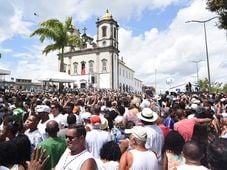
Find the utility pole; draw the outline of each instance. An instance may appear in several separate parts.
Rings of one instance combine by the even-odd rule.
[[[210,73],[209,58],[208,51],[207,38],[206,27],[206,23],[218,17],[216,16],[209,19],[205,20],[190,20],[185,22],[188,23],[194,22],[203,24],[204,28],[205,43],[206,51],[207,66],[208,78],[208,82],[209,86],[208,90],[210,93],[211,89],[211,82]]]

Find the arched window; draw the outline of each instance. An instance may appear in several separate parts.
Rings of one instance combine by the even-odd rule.
[[[102,72],[107,72],[107,59],[102,59]]]
[[[78,64],[79,63],[75,62],[73,64],[73,74],[77,75],[78,74],[78,70],[77,72],[78,68]]]
[[[94,61],[90,60],[89,63],[89,71],[90,75],[92,73],[94,73]]]
[[[83,60],[81,63],[81,75],[85,75],[86,74],[85,71],[86,67],[85,69],[85,62]]]
[[[106,37],[107,35],[107,28],[108,27],[104,26],[102,28],[102,37]]]

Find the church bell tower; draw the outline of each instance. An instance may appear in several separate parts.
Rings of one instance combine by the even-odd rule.
[[[112,47],[118,49],[118,30],[119,26],[115,20],[114,20],[112,16],[107,9],[106,12],[102,18],[96,22],[97,26],[97,46],[100,47]]]

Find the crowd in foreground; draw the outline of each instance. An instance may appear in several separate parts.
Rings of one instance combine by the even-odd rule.
[[[66,93],[37,93],[19,92],[11,93],[9,92],[0,94],[0,170],[22,170],[26,169],[33,170],[49,170],[53,169],[58,170],[124,170],[128,169],[139,170],[205,170],[209,169],[214,170],[225,170],[227,163],[227,96],[224,94],[216,94],[200,93],[196,94],[172,93],[167,92],[163,95],[154,95],[146,93],[137,94],[131,93],[121,93],[116,91],[104,90],[75,90],[74,92]]]

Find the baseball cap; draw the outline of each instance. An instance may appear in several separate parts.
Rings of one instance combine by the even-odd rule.
[[[89,112],[83,112],[85,113],[81,113],[80,116],[82,120],[86,119],[90,119],[91,115],[91,113]]]
[[[99,116],[98,115],[95,115],[91,116],[90,120],[91,124],[92,124],[96,125],[101,123],[101,120]]]
[[[141,126],[135,126],[131,129],[125,129],[125,133],[128,134],[130,134],[135,137],[135,138],[140,140],[141,141],[146,141],[147,137],[147,132],[145,128]]]

